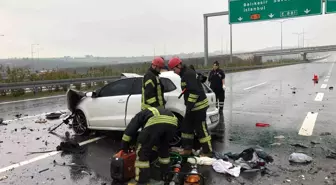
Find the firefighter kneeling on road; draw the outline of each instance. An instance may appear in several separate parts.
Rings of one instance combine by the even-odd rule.
[[[169,168],[170,159],[169,150],[169,143],[173,138],[177,128],[178,120],[171,111],[162,108],[158,108],[150,107],[140,112],[133,117],[131,121],[128,125],[126,129],[122,138],[122,148],[124,152],[128,151],[130,142],[137,133],[137,132],[141,127],[142,129],[138,137],[137,143],[135,168],[136,168],[135,180],[140,184],[147,184],[150,179],[150,157],[154,146],[157,146],[161,171],[161,180]]]
[[[182,61],[177,57],[175,57],[170,60],[168,65],[170,69],[181,76],[181,87],[184,92],[184,99],[186,107],[186,113],[183,122],[181,126],[182,134],[181,132],[182,142],[182,147],[184,150],[180,155],[191,155],[193,147],[194,135],[196,134],[201,144],[202,150],[201,155],[206,156],[212,156],[211,135],[209,135],[207,126],[206,121],[206,114],[208,107],[208,100],[207,98],[200,80],[197,79],[197,75],[195,70],[191,69],[184,65],[182,65]]]

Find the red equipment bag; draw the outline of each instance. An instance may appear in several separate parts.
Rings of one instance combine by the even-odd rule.
[[[128,153],[122,152],[124,151],[119,151],[118,153],[114,155],[111,161],[110,170],[110,174],[112,179],[119,182],[123,182],[128,181],[135,177],[135,169],[134,164],[135,166],[136,155],[135,151],[131,151]]]

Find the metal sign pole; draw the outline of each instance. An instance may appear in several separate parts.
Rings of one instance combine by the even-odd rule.
[[[208,64],[208,17],[220,16],[229,15],[229,11],[226,11],[222,12],[218,12],[205,14],[203,15],[204,21],[204,66],[207,66]],[[232,57],[232,33],[231,35],[232,29],[230,24],[230,34],[231,52],[231,59]],[[231,61],[232,63],[232,58]]]

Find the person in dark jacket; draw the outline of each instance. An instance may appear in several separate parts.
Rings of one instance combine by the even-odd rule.
[[[213,69],[209,74],[208,80],[210,83],[210,87],[214,92],[216,96],[217,105],[218,103],[220,112],[224,112],[223,111],[225,96],[225,75],[224,71],[219,68],[219,64],[218,61],[215,61],[213,65]]]
[[[163,108],[158,108],[150,107],[140,112],[133,117],[131,121],[128,125],[126,129],[122,138],[122,149],[125,153],[129,150],[129,146],[131,141],[136,135],[139,129],[142,128],[142,129],[138,137],[136,154],[137,156],[135,164],[136,171],[136,175],[135,180],[139,183],[148,183],[150,179],[150,159],[152,151],[153,146],[158,146],[159,161],[161,169],[161,176],[163,177],[169,168],[170,159],[169,154],[169,141],[172,140],[177,128],[178,120],[171,111]]]
[[[148,70],[146,74],[144,76],[142,84],[142,92],[141,109],[143,110],[149,107],[164,107],[165,103],[164,96],[164,88],[159,78],[159,75],[161,70],[164,66],[164,61],[162,57],[155,57],[152,62],[151,66]]]
[[[196,71],[184,65],[182,65],[182,61],[178,57],[174,57],[169,61],[168,65],[170,69],[181,76],[181,87],[184,92],[184,100],[186,107],[186,111],[185,116],[183,122],[181,126],[182,134],[181,132],[183,152],[179,153],[182,155],[190,155],[192,151],[194,142],[193,144],[195,134],[197,135],[202,148],[202,155],[208,156],[212,156],[211,136],[208,132],[206,121],[206,113],[209,106],[208,104],[208,100],[204,91],[203,87],[201,83],[197,78]]]

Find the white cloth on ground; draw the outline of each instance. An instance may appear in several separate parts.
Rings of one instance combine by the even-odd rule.
[[[239,166],[234,166],[232,163],[224,161],[225,160],[220,159],[218,160],[216,160],[212,165],[214,170],[219,173],[226,173],[231,175],[235,177],[239,177],[240,173],[240,171],[241,167]]]
[[[197,165],[212,165],[215,160],[216,162],[216,159],[207,157],[189,157],[187,161],[191,164],[195,164],[195,160],[196,158]]]

